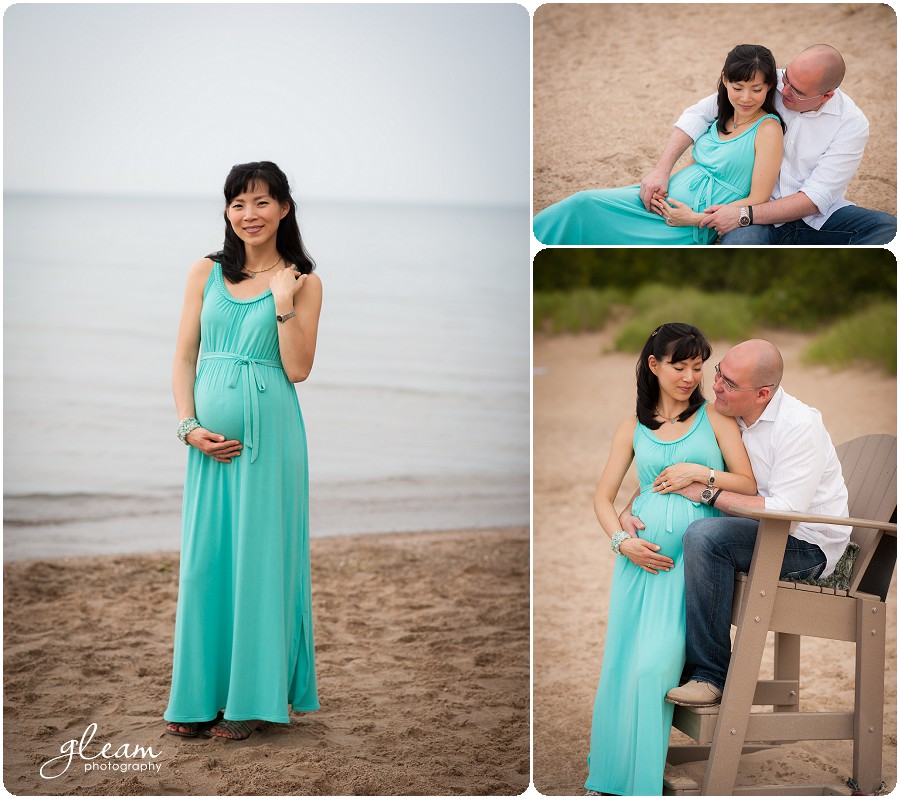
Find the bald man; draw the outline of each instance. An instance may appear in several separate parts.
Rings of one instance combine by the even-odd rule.
[[[751,340],[733,347],[717,366],[714,384],[715,408],[719,413],[736,418],[756,478],[758,495],[753,497],[716,489],[714,480],[707,484],[694,483],[678,491],[690,500],[721,508],[736,507],[848,517],[848,496],[837,455],[819,412],[785,392],[781,386],[783,362],[780,352],[767,340]],[[689,682],[668,692],[665,701],[686,706],[712,706],[721,700],[731,652],[730,627],[735,572],[749,572],[759,522],[742,517],[720,516],[699,519],[688,526],[683,539],[686,616],[687,673]],[[830,575],[849,541],[851,526],[798,524],[789,536],[780,576],[793,579],[822,578]],[[620,519],[625,530],[644,527],[625,511]]]
[[[844,78],[845,66],[839,51],[827,44],[809,46],[778,72],[779,80],[774,105],[787,126],[781,169],[769,202],[752,206],[714,205],[704,210],[706,217],[699,226],[715,228],[724,244],[750,245],[773,244],[829,245],[888,244],[896,234],[896,217],[883,212],[858,207],[844,197],[849,183],[860,165],[869,130],[867,119],[851,99],[838,88]],[[716,94],[688,108],[679,118],[656,167],[642,180],[640,196],[649,211],[653,211],[652,198],[666,195],[669,177],[676,161],[717,118]]]

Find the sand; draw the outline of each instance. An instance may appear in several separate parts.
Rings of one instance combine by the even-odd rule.
[[[609,353],[614,330],[598,334],[534,338],[534,421],[533,576],[534,786],[547,795],[579,795],[583,792],[593,703],[600,671],[614,555],[592,512],[592,499],[617,423],[633,410],[635,356]],[[801,366],[798,359],[807,337],[773,332],[766,335],[780,347],[786,359],[785,390],[820,409],[827,427],[836,444],[867,433],[896,433],[896,379],[868,370],[832,371]],[[851,774],[851,742],[825,741],[797,744],[743,759],[737,784],[842,784]],[[850,710],[853,706],[853,644],[803,638],[801,674],[801,710]],[[884,778],[890,790],[896,783],[896,576],[888,600],[885,734],[883,741]],[[622,508],[637,484],[632,466],[620,492],[616,506]],[[706,366],[707,380],[729,345],[714,341],[713,357]],[[765,658],[763,675],[771,678],[771,659]],[[688,739],[676,730],[672,741],[688,743]],[[698,779],[703,770],[687,768]]]
[[[4,567],[5,636],[4,657],[4,785],[15,794],[160,795],[519,794],[529,783],[529,537],[527,528],[416,534],[374,535],[312,540],[315,636],[321,711],[294,715],[289,725],[268,724],[244,742],[166,736],[161,716],[168,698],[178,571],[178,553],[7,562]],[[86,753],[96,755],[107,742],[113,755],[122,745],[150,747],[159,757],[120,762],[154,762],[161,767],[155,772],[84,771],[89,761],[78,758],[56,779],[42,779],[38,771],[70,739],[80,739],[91,722],[98,730]],[[44,772],[57,774],[65,764],[61,761]]]
[[[533,200],[535,213],[579,190],[637,184],[655,165],[676,120],[684,108],[713,92],[726,55],[738,43],[767,45],[781,68],[808,45],[823,42],[835,46],[844,57],[848,70],[842,88],[867,115],[871,133],[860,168],[848,187],[847,197],[858,205],[896,214],[897,182],[896,14],[887,4],[720,4],[549,4],[537,8],[534,18],[534,167]],[[675,168],[689,164],[689,152]]]

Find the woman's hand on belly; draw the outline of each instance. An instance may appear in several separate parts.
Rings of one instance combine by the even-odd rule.
[[[224,463],[230,463],[231,459],[241,454],[242,445],[240,441],[234,440],[226,440],[224,436],[210,431],[202,427],[198,427],[191,431],[186,438],[187,442],[215,460]]]
[[[658,574],[658,570],[667,571],[674,567],[674,561],[669,557],[660,553],[660,547],[657,545],[638,537],[631,537],[622,542],[619,547],[620,552],[626,556],[633,564],[652,574]]]
[[[689,206],[671,197],[664,199],[659,199],[655,201],[656,205],[656,212],[660,214],[666,221],[670,225],[674,227],[697,226],[702,218],[702,214],[697,213]]]

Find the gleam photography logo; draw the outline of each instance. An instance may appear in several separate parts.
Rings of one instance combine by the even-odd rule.
[[[144,747],[139,745],[123,744],[113,751],[113,745],[105,742],[99,752],[92,754],[86,752],[97,731],[97,723],[91,723],[85,730],[80,740],[74,738],[67,741],[60,747],[61,754],[45,762],[40,769],[40,776],[45,779],[55,779],[67,772],[76,756],[83,763],[84,771],[159,772],[161,765],[153,762],[161,753],[155,753],[151,747]]]

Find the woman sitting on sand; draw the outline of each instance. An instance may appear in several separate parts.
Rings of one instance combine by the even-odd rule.
[[[756,495],[756,484],[736,421],[721,415],[703,397],[701,386],[703,364],[711,354],[710,344],[696,327],[680,323],[662,324],[648,339],[637,363],[637,412],[619,424],[594,499],[595,512],[617,555],[612,585],[607,633],[592,722],[588,777],[584,786],[590,791],[622,795],[660,795],[674,705],[664,702],[665,693],[679,681],[685,661],[685,615],[682,537],[689,523],[700,517],[718,515],[712,495],[707,504],[697,504],[672,491],[696,480],[737,493]],[[637,538],[621,530],[613,502],[633,459],[636,463],[640,491],[634,502],[646,527]]]
[[[171,693],[165,717],[169,734],[192,737],[208,733],[222,738],[245,739],[263,722],[290,723],[289,706],[296,711],[318,710],[311,610],[306,436],[294,383],[306,379],[314,362],[322,294],[321,283],[300,237],[295,206],[285,174],[271,161],[234,166],[225,182],[225,242],[222,251],[198,261],[189,271],[173,372],[173,389],[180,420],[178,435],[189,448],[184,498],[182,540]]]
[[[769,201],[781,165],[784,125],[773,104],[777,83],[776,64],[772,53],[766,47],[745,44],[735,47],[727,56],[718,84],[718,120],[695,143],[692,153],[694,163],[672,176],[667,197],[653,196],[649,212],[640,198],[640,186],[582,191],[544,209],[532,221],[537,240],[549,245],[649,244],[664,245],[712,244],[717,235],[715,230],[698,226],[704,215],[702,211],[712,205],[750,206]]]

